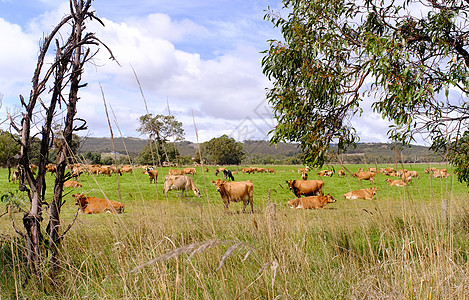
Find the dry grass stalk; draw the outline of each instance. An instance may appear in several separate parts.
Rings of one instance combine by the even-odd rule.
[[[135,272],[145,267],[155,263],[165,261],[171,258],[176,257],[184,253],[190,253],[189,259],[196,253],[200,253],[210,248],[226,243],[228,241],[214,240],[209,240],[211,241],[190,244],[176,249],[165,254],[161,256],[151,260],[133,269],[132,272]]]
[[[245,243],[241,242],[239,242],[233,245],[226,251],[222,257],[222,260],[221,260],[219,265],[216,270],[218,271],[223,265],[226,260],[234,251],[240,247],[245,245]],[[244,260],[248,257],[246,257],[242,260]],[[247,255],[250,253],[249,251]]]

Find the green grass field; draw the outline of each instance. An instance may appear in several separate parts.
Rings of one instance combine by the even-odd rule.
[[[203,195],[198,199],[191,191],[185,198],[177,191],[170,191],[167,199],[163,193],[163,179],[168,170],[160,168],[157,185],[149,183],[148,177],[138,168],[134,174],[112,177],[84,175],[80,178],[83,188],[67,189],[61,219],[64,229],[73,219],[77,210],[72,194],[82,192],[89,196],[104,197],[126,204],[125,214],[80,215],[62,243],[60,283],[56,288],[46,282],[31,282],[23,289],[25,264],[22,245],[13,229],[8,214],[0,218],[3,273],[0,278],[0,296],[7,298],[86,298],[244,299],[417,298],[460,298],[468,293],[469,207],[466,203],[468,188],[453,175],[446,179],[433,179],[423,171],[429,165],[404,165],[406,169],[419,171],[420,177],[407,187],[390,187],[383,181],[388,177],[378,173],[375,185],[367,181],[360,182],[351,177],[318,177],[313,169],[308,179],[324,179],[324,193],[329,193],[338,200],[321,210],[298,210],[289,208],[284,204],[295,196],[287,189],[286,180],[300,179],[296,166],[268,166],[277,170],[276,174],[242,174],[240,166],[228,167],[233,171],[239,170],[235,181],[250,180],[254,183],[254,214],[241,214],[242,203],[231,203],[230,210],[234,214],[225,214],[222,201],[211,182],[217,179],[211,166],[209,173],[203,173],[200,167],[193,179]],[[349,191],[373,186],[379,189],[374,200],[345,200],[342,195]],[[7,181],[7,170],[0,169],[0,186],[3,192],[14,191],[18,188]],[[21,230],[22,212],[12,215]],[[442,203],[447,203],[447,220],[442,220]],[[52,190],[54,175],[47,174],[47,186]],[[276,204],[276,210],[268,209],[270,191],[270,203]],[[347,165],[354,172],[362,165]],[[20,193],[15,193],[19,199],[25,197]],[[334,166],[337,172],[341,166]]]

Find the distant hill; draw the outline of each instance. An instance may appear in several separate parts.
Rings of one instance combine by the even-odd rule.
[[[79,152],[84,153],[88,151],[102,153],[108,153],[113,152],[113,147],[111,138],[105,138],[85,137],[80,141],[80,145]],[[123,154],[126,154],[126,147],[129,154],[134,155],[138,154],[147,143],[147,140],[136,138],[126,137],[128,138],[114,138],[114,141],[116,152]]]
[[[359,143],[356,148],[351,148],[344,154],[340,156],[344,163],[394,163],[399,160],[397,156],[401,156],[403,162],[414,163],[439,162],[443,161],[443,156],[431,152],[427,147],[415,145],[405,148],[401,151],[396,151],[394,144],[386,143]],[[272,147],[268,141],[258,140],[248,140],[243,142],[245,155],[244,164],[265,164],[269,163],[276,164],[284,163],[301,164],[301,150],[297,144],[280,143]],[[108,153],[113,152],[113,146],[110,138],[102,138],[88,137],[81,140],[79,152],[84,153],[88,151],[103,153]],[[115,138],[114,141],[116,152],[122,154],[126,154],[126,148],[130,155],[136,156],[149,141],[137,138],[128,137],[126,138]],[[182,157],[183,156],[194,156],[199,144],[186,141],[175,143]],[[336,146],[332,146],[332,150],[336,150]]]
[[[341,156],[344,163],[395,163],[401,161],[405,163],[417,163],[440,162],[444,161],[444,156],[430,151],[428,147],[416,145],[411,145],[411,147],[404,147],[400,152],[400,144],[397,144],[397,150],[395,144],[387,143],[359,143],[356,148],[349,148],[345,154]],[[336,152],[337,146],[332,147]]]

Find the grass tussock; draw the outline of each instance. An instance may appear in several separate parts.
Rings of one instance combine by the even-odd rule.
[[[333,195],[340,200],[321,210],[306,211],[287,208],[284,202],[290,197],[286,191],[273,192],[269,200],[267,194],[255,197],[255,214],[225,214],[221,203],[215,194],[204,200],[176,197],[133,201],[122,215],[81,215],[64,240],[60,252],[62,270],[56,283],[49,281],[47,265],[41,279],[31,278],[23,288],[26,279],[23,243],[11,234],[0,235],[0,262],[4,270],[0,278],[0,294],[6,298],[77,299],[129,299],[332,299],[461,299],[468,294],[469,208],[462,193],[449,197],[447,219],[442,220],[441,201],[418,198],[422,190],[414,186],[407,189],[396,190],[403,195],[399,198],[386,198],[382,196],[372,201],[348,201]],[[74,209],[64,215],[64,227],[74,215]],[[231,211],[240,210],[240,205],[232,203]]]

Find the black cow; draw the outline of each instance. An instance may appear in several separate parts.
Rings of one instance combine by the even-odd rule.
[[[225,169],[224,171],[223,169],[224,179],[225,180],[229,179],[233,181],[235,180],[233,174],[232,176],[232,172],[229,170]]]

